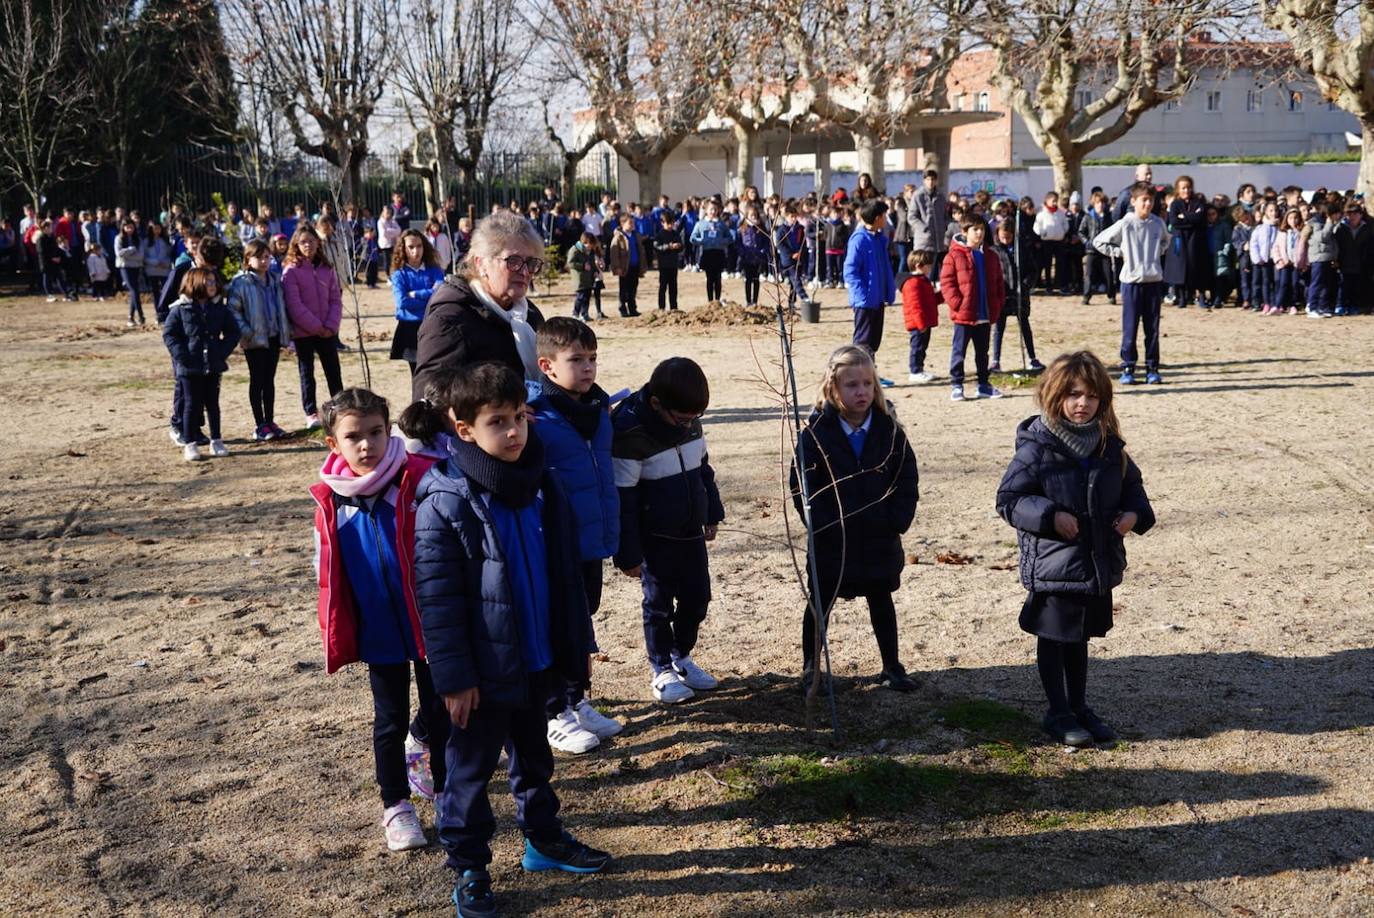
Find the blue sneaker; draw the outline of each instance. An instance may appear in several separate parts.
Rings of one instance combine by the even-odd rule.
[[[989,384],[987,385],[979,385],[977,390],[980,398],[993,399],[998,399],[1003,397],[1003,393],[998,389]]]
[[[1148,371],[1146,377],[1146,383],[1150,385],[1157,385],[1162,384],[1163,381],[1161,375],[1156,371]]]
[[[490,918],[497,914],[496,902],[492,892],[490,876],[486,870],[468,870],[463,873],[451,896],[459,918]]]
[[[551,843],[540,843],[538,848],[532,840],[527,838],[521,864],[524,870],[532,872],[554,870],[580,874],[588,874],[600,872],[611,862],[611,855],[580,843],[565,831],[559,840]]]
[[[880,377],[879,380],[880,386],[883,388],[893,388],[895,385],[894,381],[889,379]]]
[[[1342,306],[1337,306],[1334,311],[1334,316],[1339,317],[1343,317],[1347,315],[1347,311],[1346,307]]]
[[[1119,384],[1126,386],[1133,385],[1137,382],[1133,370],[1123,370],[1119,377]]]

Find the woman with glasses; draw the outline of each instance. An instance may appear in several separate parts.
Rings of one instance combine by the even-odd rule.
[[[413,398],[423,399],[427,384],[444,372],[484,361],[495,361],[511,367],[528,380],[539,379],[534,336],[545,320],[541,312],[526,299],[529,286],[544,267],[543,241],[538,231],[519,212],[498,211],[479,221],[472,234],[469,251],[452,276],[432,293],[418,333]]]

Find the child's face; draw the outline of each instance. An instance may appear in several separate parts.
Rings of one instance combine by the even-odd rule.
[[[450,417],[454,424],[455,434],[464,441],[475,444],[487,454],[504,462],[513,463],[520,458],[528,439],[528,418],[526,405],[484,405],[471,423],[456,418],[450,409]]]
[[[553,358],[540,357],[538,361],[540,369],[548,378],[562,389],[580,395],[587,393],[596,381],[597,371],[597,352],[586,348],[577,342],[569,347],[558,351]]]
[[[424,254],[424,242],[421,238],[414,236],[408,236],[405,241],[405,256],[408,263],[412,266],[419,266],[423,260]]]
[[[271,258],[270,253],[260,250],[246,258],[249,269],[258,274],[266,274],[270,265]]]
[[[657,396],[651,396],[650,401],[651,406],[661,420],[674,427],[686,430],[691,429],[693,423],[701,418],[701,414],[687,412],[667,407]]]
[[[840,369],[836,377],[836,395],[843,413],[857,418],[867,414],[873,402],[874,394],[874,382],[871,368],[864,366],[852,366]]]
[[[982,246],[985,234],[985,226],[982,224],[972,224],[965,229],[965,235],[968,246],[972,248],[978,248]]]
[[[1005,247],[1011,247],[1013,243],[1014,234],[1009,224],[1004,223],[999,226],[998,233],[998,241]]]
[[[379,414],[360,415],[356,414],[346,414],[337,418],[333,432],[326,436],[326,444],[333,453],[342,457],[354,474],[360,476],[367,474],[375,469],[386,453],[389,437],[385,419]]]
[[[1054,194],[1050,194],[1044,199],[1044,203],[1047,208],[1058,207],[1058,196]]]
[[[1062,411],[1066,419],[1076,424],[1085,424],[1097,416],[1100,400],[1095,391],[1080,380],[1075,380],[1070,386],[1062,407]]]
[[[1148,218],[1153,208],[1152,194],[1142,194],[1132,200],[1133,211],[1139,219],[1144,220]]]

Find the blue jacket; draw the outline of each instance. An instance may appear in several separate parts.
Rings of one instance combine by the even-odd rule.
[[[397,494],[393,488],[373,498],[348,498],[335,494],[334,499],[336,533],[340,559],[352,596],[357,617],[357,641],[359,660],[370,664],[393,664],[422,659],[416,636],[412,630],[401,563],[397,550]]]
[[[571,417],[561,409],[570,407],[572,398],[547,381],[527,383],[531,406],[534,410],[540,438],[544,445],[546,465],[568,495],[577,529],[580,559],[587,561],[611,557],[620,543],[620,507],[612,457],[612,426],[609,411],[609,399],[604,391],[594,386],[590,393],[591,401],[580,401],[572,409],[579,417]],[[583,436],[587,428],[594,430],[590,436]]]
[[[173,303],[163,324],[163,339],[174,361],[176,377],[222,374],[228,369],[226,357],[239,345],[241,332],[234,315],[222,301],[213,300],[203,304],[196,303],[185,297],[180,297]]]
[[[799,265],[800,259],[792,257],[804,251],[805,245],[805,231],[800,223],[788,224],[784,221],[779,223],[774,231],[774,239],[776,246],[778,263],[784,272]]]
[[[772,254],[770,240],[767,230],[761,225],[754,226],[747,223],[742,223],[736,238],[738,243],[739,257],[741,264],[751,266],[762,266],[768,264]]]
[[[721,250],[726,250],[733,240],[733,235],[727,222],[723,218],[718,220],[703,219],[697,222],[690,236],[690,242],[701,247],[702,251]]]
[[[1122,440],[1109,437],[1096,454],[1080,461],[1035,415],[1018,425],[1016,451],[997,491],[996,506],[999,514],[1018,531],[1020,577],[1025,588],[1033,592],[1105,595],[1120,584],[1127,564],[1123,540],[1113,526],[1117,514],[1131,510],[1139,516],[1133,531],[1142,535],[1154,525],[1155,517],[1138,468],[1125,452]],[[1054,528],[1055,513],[1062,511],[1077,517],[1080,535],[1073,542],[1065,542]]]
[[[701,538],[703,526],[718,524],[725,516],[709,459],[700,420],[694,421],[690,429],[677,428],[661,419],[650,405],[643,389],[618,404],[612,414],[614,433],[612,448],[616,483],[620,497],[620,541],[613,562],[621,571],[638,566],[644,560],[645,542],[654,541],[659,549],[676,541]]]
[[[424,317],[427,305],[434,289],[444,281],[444,271],[437,267],[427,266],[417,269],[404,264],[401,268],[391,274],[390,282],[395,302],[395,318],[399,321],[422,322]]]
[[[887,256],[887,239],[880,233],[873,233],[860,226],[854,230],[848,241],[843,270],[843,276],[848,288],[849,305],[853,308],[881,308],[895,301],[895,281],[890,260]]]
[[[521,708],[544,700],[529,697],[529,687],[508,560],[502,549],[492,511],[483,495],[450,457],[435,464],[421,481],[416,494],[415,579],[425,648],[435,692],[444,696],[477,687],[481,704]],[[587,676],[587,656],[595,647],[575,550],[571,550],[575,529],[567,499],[553,474],[547,472],[541,485],[544,536],[549,588],[549,631],[555,671],[565,679],[582,682]]]

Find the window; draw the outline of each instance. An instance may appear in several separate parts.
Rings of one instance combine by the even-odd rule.
[[[1252,113],[1258,113],[1263,111],[1263,94],[1262,90],[1252,90],[1247,91],[1246,111]]]
[[[978,93],[976,104],[976,111],[981,112],[988,112],[990,109],[990,93],[986,91]]]
[[[1303,95],[1302,91],[1289,91],[1288,111],[1295,113],[1303,112]]]
[[[962,93],[957,93],[952,98],[952,105],[954,110],[960,112],[964,111],[964,97]]]
[[[1206,95],[1206,111],[1214,113],[1222,111],[1222,93],[1219,91],[1208,91]]]
[[[1165,112],[1175,112],[1181,110],[1181,100],[1175,98],[1167,101],[1164,108]]]
[[[1089,106],[1093,101],[1093,95],[1091,91],[1087,90],[1079,90],[1077,93],[1077,108],[1081,110]]]

